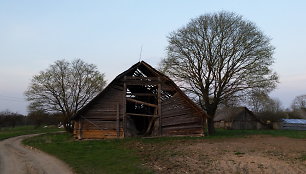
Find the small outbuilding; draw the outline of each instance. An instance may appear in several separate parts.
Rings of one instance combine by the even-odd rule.
[[[118,138],[127,137],[144,137],[167,136],[183,135],[188,136],[204,136],[204,130],[203,126],[207,115],[201,108],[186,96],[172,80],[143,61],[137,63],[127,70],[120,74],[99,94],[84,107],[74,115],[73,119],[74,123],[74,134],[75,138],[82,139]]]
[[[266,128],[266,125],[261,122],[255,115],[252,111],[245,107],[233,107],[231,108],[226,108],[219,110],[216,114],[214,118],[214,124],[215,128],[235,129],[243,130],[246,129],[262,129]]]
[[[282,119],[281,122],[281,129],[299,130],[306,130],[306,119]]]

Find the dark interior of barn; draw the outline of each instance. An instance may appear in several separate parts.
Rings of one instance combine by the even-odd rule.
[[[126,86],[126,103],[127,127],[128,133],[132,136],[151,136],[153,130],[156,125],[156,121],[159,117],[158,113],[159,113],[161,109],[160,106],[162,101],[168,99],[172,97],[174,93],[170,91],[161,90],[160,79],[156,76],[159,76],[150,71],[145,67],[140,66],[134,69],[136,70],[130,72],[125,78],[125,82],[128,82]]]
[[[128,86],[127,87],[127,93],[126,98],[127,96],[126,108],[128,125],[127,129],[130,131],[129,133],[135,136],[144,136],[149,135],[152,133],[152,129],[154,125],[154,122],[157,116],[157,107],[158,103],[157,96],[157,86],[149,85],[151,86],[145,85],[130,85]]]

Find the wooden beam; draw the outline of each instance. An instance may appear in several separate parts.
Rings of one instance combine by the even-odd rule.
[[[117,111],[116,117],[117,121],[116,119],[117,123],[116,125],[117,131],[117,136],[119,139],[120,135],[120,117],[118,116],[120,116],[119,112],[120,112],[119,108],[119,104],[118,103],[116,107]]]
[[[83,130],[81,129],[83,129],[82,125],[83,127],[83,121],[82,120],[84,119],[79,119],[79,135],[78,139],[81,140],[82,138],[82,134]]]
[[[126,113],[127,115],[132,116],[137,116],[150,117],[157,117],[159,116],[155,115],[141,114],[131,113]]]
[[[126,76],[126,79],[124,80],[138,80],[153,81],[160,81],[160,78],[158,77],[140,77]]]
[[[126,101],[132,102],[145,105],[152,107],[157,107],[157,105],[155,104],[153,104],[145,102],[130,98],[126,98]]]
[[[162,88],[161,84],[158,84],[158,109],[157,111],[159,119],[159,133],[161,137],[162,135],[162,115],[161,110],[162,112],[161,103],[161,86]]]
[[[156,85],[160,83],[161,82],[155,81],[149,81],[135,80],[127,80],[124,82],[128,85]]]
[[[123,137],[126,137],[126,126],[127,128],[126,123],[127,125],[126,120],[126,95],[127,87],[125,82],[124,81],[123,88],[123,96],[122,100],[123,106],[122,111],[123,109]],[[126,76],[124,76],[124,80],[126,80]]]
[[[149,93],[131,93],[131,95],[140,96],[157,96],[157,94]]]
[[[117,109],[115,110],[108,109],[102,110],[103,109],[99,110],[101,109],[95,109],[96,111],[101,112],[117,112]]]

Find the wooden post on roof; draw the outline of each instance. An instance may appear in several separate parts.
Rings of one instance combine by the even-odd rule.
[[[123,103],[122,101],[123,105],[123,109],[122,107],[123,113],[123,137],[126,137],[126,92],[127,88],[126,84],[125,80],[126,82],[126,76],[124,76],[123,89]]]
[[[116,126],[117,132],[117,136],[119,139],[120,135],[120,116],[119,111],[120,113],[119,104],[117,104],[116,109],[116,120],[117,118],[116,122],[117,120]]]
[[[161,137],[162,135],[162,125],[161,110],[161,84],[160,77],[158,77],[159,82],[158,87],[158,110],[157,114],[158,112],[159,122],[159,133]]]

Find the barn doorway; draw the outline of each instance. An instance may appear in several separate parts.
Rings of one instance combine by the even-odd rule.
[[[137,137],[138,136],[151,136],[154,128],[155,122],[159,116],[157,116],[158,110],[158,85],[126,85],[126,120],[127,136]]]

